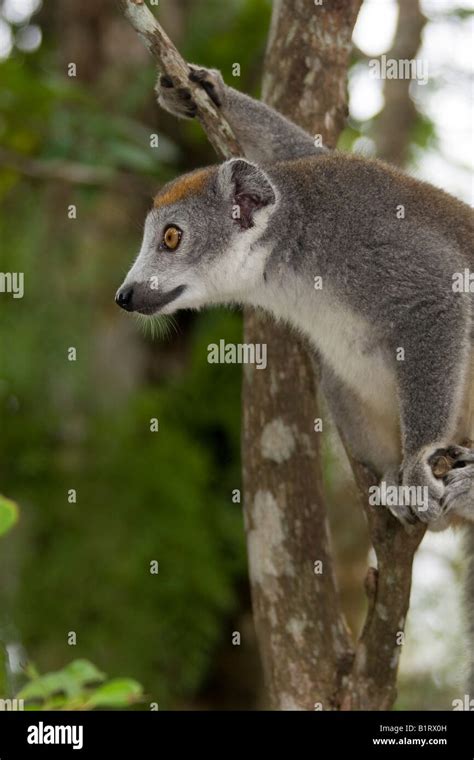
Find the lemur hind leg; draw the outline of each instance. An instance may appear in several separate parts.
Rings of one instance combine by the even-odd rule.
[[[341,381],[331,368],[323,363],[321,371],[321,388],[328,404],[333,418],[338,428],[344,436],[345,442],[354,458],[374,472],[379,478],[390,472],[390,479],[397,479],[401,460],[400,435],[396,418],[390,414],[385,415],[369,406]]]

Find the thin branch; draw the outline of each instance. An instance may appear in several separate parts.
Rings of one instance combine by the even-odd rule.
[[[75,162],[53,159],[49,160],[37,159],[14,152],[0,147],[0,166],[12,169],[28,176],[41,179],[53,179],[75,184],[96,185],[108,185],[117,179],[117,172],[107,167],[95,167]]]
[[[426,525],[419,523],[407,529],[383,506],[370,506],[368,498],[369,488],[379,482],[372,472],[352,458],[346,446],[346,450],[352,467],[361,500],[369,525],[371,540],[377,559],[377,569],[369,567],[365,585],[368,601],[368,608],[362,632],[356,646],[356,654],[353,666],[341,703],[341,710],[389,710],[397,697],[396,686],[399,660],[404,640],[404,629],[409,606],[414,555],[426,531]],[[339,431],[341,438],[344,444],[343,431]]]
[[[228,123],[216,109],[211,100],[200,86],[189,80],[189,67],[146,5],[140,0],[118,0],[121,10],[137,32],[156,61],[161,71],[165,72],[173,81],[175,87],[184,87],[189,89],[197,106],[197,119],[201,124],[210,142],[220,157],[225,158],[244,155]]]
[[[129,193],[133,186],[138,192],[143,187],[143,183],[137,180],[136,176],[108,167],[98,167],[60,159],[53,159],[47,160],[30,157],[0,147],[0,167],[14,170],[20,174],[37,179],[63,182],[76,185],[113,187],[113,189]]]

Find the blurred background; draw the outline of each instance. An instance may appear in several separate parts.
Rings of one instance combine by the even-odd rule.
[[[199,125],[179,122],[158,109],[152,94],[156,73],[145,49],[111,2],[60,0],[0,0],[0,272],[25,272],[25,298],[0,293],[0,491],[20,504],[20,521],[8,537],[0,540],[0,643],[6,655],[0,696],[17,693],[27,661],[44,671],[57,670],[76,657],[89,659],[111,676],[130,676],[142,683],[148,699],[163,709],[257,708],[261,703],[261,678],[251,617],[241,506],[231,498],[240,486],[240,367],[207,364],[207,344],[219,341],[240,342],[242,330],[241,314],[223,309],[178,315],[169,336],[154,336],[114,305],[114,295],[139,247],[144,216],[158,187],[181,172],[216,161]],[[464,0],[365,0],[354,33],[354,51],[349,77],[350,117],[339,148],[384,157],[472,204],[474,3]],[[451,531],[426,538],[416,560],[412,604],[402,660],[398,708],[450,709],[452,699],[462,694],[463,641],[460,584],[463,563],[459,536]],[[270,0],[161,0],[157,17],[187,60],[220,69],[229,84],[257,96],[271,10]],[[354,630],[362,623],[364,608],[362,587],[369,547],[344,455],[334,433],[325,436],[325,473],[344,604]],[[428,83],[373,79],[367,64],[373,57],[395,55],[428,61]],[[150,432],[150,420],[159,420],[159,432]],[[233,643],[233,632],[241,632],[241,645]],[[149,572],[152,561],[159,562],[159,573]],[[68,633],[76,632],[76,645],[68,643]],[[158,147],[151,147],[150,136],[158,134]],[[233,77],[234,63],[240,63],[240,76]]]

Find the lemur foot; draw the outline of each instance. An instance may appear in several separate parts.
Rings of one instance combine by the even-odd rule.
[[[405,464],[400,472],[391,471],[385,475],[380,485],[382,498],[382,503],[386,505],[394,516],[407,526],[420,521],[434,527],[443,516],[441,501],[445,488],[443,481],[434,476],[429,463],[429,457],[425,451],[423,454]]]
[[[403,522],[412,523],[418,520],[427,524],[431,530],[443,530],[449,523],[450,517],[454,514],[474,522],[474,449],[455,445],[442,450],[437,450],[428,455],[426,451],[403,467],[402,485],[399,489],[399,501],[395,506],[389,505],[390,511]],[[443,462],[448,471],[443,474]],[[437,478],[434,473],[441,468]]]
[[[450,515],[455,514],[470,521],[474,521],[474,464],[469,464],[461,467],[454,468],[445,476],[444,481],[446,489],[442,499],[442,506],[445,514]]]
[[[436,478],[429,462],[434,453],[426,450],[404,465],[402,481],[404,486],[407,490],[404,496],[407,500],[414,519],[427,524],[434,528],[443,516],[443,510],[441,502],[445,490],[445,486],[442,479]]]
[[[191,90],[186,87],[175,87],[173,80],[167,75],[160,75],[155,90],[158,96],[158,101],[161,107],[176,116],[189,119],[194,118],[197,112],[197,107],[193,99]],[[223,101],[224,85],[220,72],[216,70],[209,70],[189,64],[190,71],[189,76],[190,81],[199,84],[207,93],[217,107],[221,107]]]

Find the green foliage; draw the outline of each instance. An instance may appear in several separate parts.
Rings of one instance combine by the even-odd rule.
[[[361,129],[350,123],[343,129],[339,138],[337,147],[339,151],[347,152],[351,152],[356,141],[356,140],[362,136],[362,132]]]
[[[412,155],[415,148],[427,149],[436,145],[436,132],[434,124],[431,120],[422,114],[418,113],[411,136],[410,146],[411,150]]]
[[[86,707],[93,708],[97,707],[112,708],[123,708],[141,700],[142,694],[142,688],[139,683],[131,679],[113,679],[96,689],[86,703]]]
[[[44,710],[88,710],[98,708],[125,708],[143,700],[143,690],[140,684],[132,679],[121,678],[106,680],[105,674],[89,661],[84,659],[76,659],[59,671],[40,675],[34,667],[30,666],[27,670],[28,683],[17,693],[17,698],[25,700],[27,709]]]
[[[266,30],[270,21],[271,9],[271,0],[233,0],[223,3],[218,0],[207,0],[207,12],[203,13],[199,4],[191,4],[186,27],[194,32],[185,40],[184,53],[188,60],[197,62],[221,70],[226,79],[230,79],[232,66],[237,60],[241,66],[243,79],[248,80],[256,65],[259,76],[266,43]],[[242,40],[246,43],[239,45],[237,57],[235,40]],[[235,81],[238,85],[240,79],[236,78]]]
[[[9,531],[18,520],[18,508],[16,503],[0,495],[0,537]]]
[[[159,163],[156,149],[150,146],[150,133],[157,133],[156,128],[148,127],[120,109],[108,109],[102,98],[75,81],[35,66],[32,62],[13,56],[0,64],[2,87],[0,93],[0,145],[21,155],[48,160],[68,160],[109,169],[127,171],[166,179],[170,174],[164,168],[177,159],[178,151],[173,141],[165,135],[159,134]],[[0,177],[0,195],[12,186],[12,178],[21,179],[14,172],[4,172]]]
[[[0,477],[3,489],[13,494],[22,505],[22,522],[8,540],[13,564],[0,555],[0,574],[15,577],[15,594],[0,588],[2,619],[6,609],[29,656],[53,674],[70,655],[66,632],[77,632],[76,656],[101,663],[108,673],[127,672],[143,683],[151,698],[166,707],[192,697],[207,675],[228,618],[236,609],[236,585],[245,569],[241,510],[229,497],[239,483],[240,371],[236,367],[208,368],[205,346],[218,339],[240,340],[241,322],[239,315],[220,311],[200,318],[176,337],[186,345],[186,357],[177,373],[163,373],[151,383],[144,369],[135,370],[130,386],[122,384],[131,363],[147,364],[173,353],[171,344],[151,340],[113,306],[113,295],[136,250],[146,206],[123,194],[26,180],[13,171],[0,172],[2,271],[24,271],[26,292],[24,301],[2,300],[0,394],[2,437],[0,441]],[[0,145],[42,161],[66,160],[166,179],[179,171],[178,163],[184,155],[201,164],[209,161],[205,137],[178,147],[175,121],[168,135],[146,124],[142,113],[150,113],[155,68],[131,63],[123,67],[117,96],[108,73],[92,87],[62,73],[47,42],[34,56],[15,55],[1,63]],[[120,681],[95,699],[122,699]],[[110,332],[120,336],[106,360],[102,356]],[[150,133],[159,131],[159,151],[149,148]],[[67,205],[76,204],[78,220],[67,220]],[[252,29],[263,51],[265,27]],[[150,418],[159,418],[160,433],[150,433]],[[77,362],[67,362],[68,346],[76,347]],[[71,488],[77,490],[77,503],[69,503],[66,496]],[[152,560],[159,561],[159,575],[149,573]],[[233,43],[227,37],[227,52],[220,50],[230,60]],[[241,13],[236,3],[234,19]]]
[[[14,203],[29,222],[20,236],[14,214],[3,214],[0,231],[5,242],[4,267],[25,272],[25,301],[4,300],[0,325],[2,437],[0,441],[0,476],[3,486],[22,506],[22,522],[11,537],[18,587],[11,612],[28,653],[47,670],[55,670],[70,654],[66,632],[77,631],[76,655],[100,662],[108,672],[126,671],[143,683],[152,700],[169,707],[196,691],[209,669],[225,620],[236,607],[235,583],[245,572],[242,519],[239,506],[231,503],[231,490],[239,486],[240,371],[238,367],[207,365],[207,345],[221,338],[238,343],[241,337],[241,316],[227,311],[203,314],[186,334],[186,362],[179,375],[167,374],[152,385],[139,375],[130,389],[120,391],[126,348],[119,342],[105,365],[100,354],[111,320],[146,357],[159,357],[171,352],[178,336],[169,344],[151,343],[130,320],[115,309],[112,297],[138,238],[133,229],[119,234],[121,261],[117,261],[117,238],[102,224],[98,233],[76,234],[74,224],[59,220],[48,224],[48,199],[39,199],[25,187]],[[96,199],[79,190],[76,200],[84,221],[76,230],[85,230],[95,218]],[[67,362],[67,347],[77,348],[77,362]],[[150,433],[150,418],[159,418],[159,433]],[[67,502],[70,488],[77,489],[77,504]],[[159,575],[150,574],[150,561],[159,561]],[[0,573],[10,571],[0,558]]]

